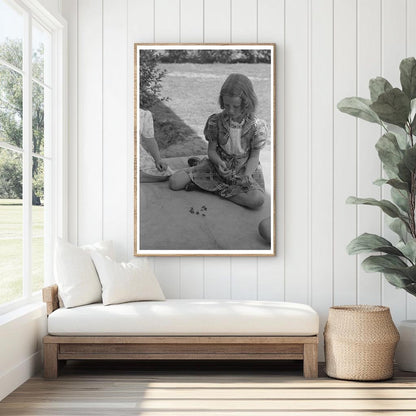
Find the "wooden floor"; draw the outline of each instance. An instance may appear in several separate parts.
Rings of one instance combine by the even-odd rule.
[[[70,362],[57,380],[45,380],[40,376],[33,377],[0,403],[0,415],[64,416],[113,415],[185,416],[210,415],[224,416],[315,415],[357,416],[364,415],[416,415],[416,374],[396,371],[393,379],[382,382],[352,382],[328,379],[320,365],[320,377],[315,380],[305,380],[302,376],[301,364],[295,362],[286,364],[252,363],[199,363]]]

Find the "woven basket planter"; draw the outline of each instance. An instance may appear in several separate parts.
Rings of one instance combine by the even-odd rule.
[[[355,305],[351,306],[338,306],[329,308],[328,320],[324,332],[326,369],[327,375],[334,378],[349,380],[384,380],[393,377],[393,361],[395,349],[399,339],[399,333],[392,320],[389,308],[384,306]]]

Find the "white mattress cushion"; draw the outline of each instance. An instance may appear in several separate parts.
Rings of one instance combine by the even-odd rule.
[[[48,318],[48,332],[52,335],[131,335],[176,336],[195,335],[235,335],[239,336],[248,335],[274,335],[303,336],[316,335],[319,331],[319,316],[309,305],[285,302],[262,301],[214,300],[203,299],[199,300],[169,299],[162,302],[154,301],[136,302],[105,306],[101,303],[92,304],[69,309],[61,308],[53,312]]]

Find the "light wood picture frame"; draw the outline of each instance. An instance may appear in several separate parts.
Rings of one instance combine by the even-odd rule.
[[[134,51],[134,256],[276,256],[276,212],[275,83],[275,44],[149,44],[135,43]]]

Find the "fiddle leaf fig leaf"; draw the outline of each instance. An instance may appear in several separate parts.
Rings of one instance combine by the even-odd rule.
[[[348,244],[347,249],[348,255],[357,254],[365,252],[371,252],[376,251],[399,256],[403,256],[403,253],[399,249],[395,247],[387,240],[382,237],[378,236],[374,234],[364,233],[357,237]]]
[[[364,205],[377,206],[381,208],[387,215],[393,218],[403,218],[403,216],[400,212],[398,207],[391,202],[387,200],[381,200],[379,201],[372,198],[362,198],[354,197],[350,196],[345,203],[354,204],[360,204]]]
[[[394,171],[390,169],[385,165],[383,165],[383,169],[386,175],[389,179],[398,179],[400,180],[398,173],[398,169],[399,168],[395,167],[395,171]]]
[[[410,103],[410,113],[408,119],[414,121],[416,114],[416,98],[413,98]]]
[[[373,182],[374,185],[379,186],[385,185],[388,181],[388,179],[381,178],[379,179],[378,179],[374,181]]]
[[[340,101],[337,105],[337,107],[340,111],[373,123],[376,123],[382,125],[380,118],[374,110],[370,108],[371,101],[363,98],[357,97],[347,97]]]
[[[398,288],[402,288],[404,289],[408,286],[412,284],[411,280],[393,272],[388,273],[384,272],[383,274],[387,281],[392,285]]]
[[[405,93],[410,100],[416,97],[416,59],[413,57],[407,58],[402,60],[400,64],[400,80],[402,87],[403,92]]]
[[[409,285],[404,288],[404,290],[405,290],[410,294],[414,296],[416,296],[416,283],[413,283]]]
[[[407,241],[408,237],[408,234],[409,230],[407,224],[400,219],[399,218],[395,218],[390,222],[389,227],[392,231],[398,235],[401,241]]]
[[[409,170],[409,171],[414,172],[416,169],[416,146],[406,149],[403,160],[405,165]]]
[[[413,282],[416,282],[416,266],[408,266],[404,272],[407,277]]]
[[[371,256],[365,259],[362,263],[363,269],[367,272],[379,272],[383,273],[388,281],[393,285],[400,288],[404,288],[409,285],[415,282],[416,278],[416,266],[409,266],[397,256],[386,254],[387,255],[375,256]]]
[[[392,86],[387,80],[382,77],[377,77],[369,81],[369,85],[371,100],[373,102],[377,101],[378,97],[383,93],[387,92],[394,88]]]
[[[383,163],[383,165],[387,167],[392,171],[398,173],[397,165],[402,161],[403,156],[403,152],[400,148],[398,144],[396,136],[393,133],[389,132],[380,137],[375,146],[378,153],[380,159]]]
[[[390,179],[385,182],[394,188],[399,190],[403,190],[407,192],[409,191],[409,184],[398,179]]]
[[[407,192],[403,191],[404,190],[399,190],[395,188],[391,188],[391,196],[393,201],[401,210],[407,214],[408,214],[409,206],[409,202]]]
[[[383,272],[387,269],[391,271],[397,272],[401,274],[403,273],[403,269],[407,268],[407,264],[398,257],[394,255],[386,254],[387,255],[373,256],[369,256],[361,263],[364,270],[368,272]]]
[[[414,264],[416,263],[416,239],[412,239],[407,242],[408,243],[400,242],[395,246],[399,250]]]
[[[381,120],[404,128],[407,121],[410,108],[410,101],[406,94],[397,88],[394,88],[386,93],[382,93],[378,98],[377,101],[371,104],[370,108],[375,111]]]
[[[398,175],[400,179],[404,182],[408,183],[410,187],[411,181],[411,172],[406,165],[404,161],[402,161],[397,165],[398,171]]]
[[[401,130],[393,133],[391,134],[394,134],[396,136],[397,142],[401,150],[406,150],[409,146],[409,145],[406,133],[402,130]]]
[[[409,184],[400,180],[396,178],[392,179],[387,179],[381,178],[374,181],[373,184],[378,186],[382,186],[386,184],[387,184],[397,189],[404,190],[407,192],[409,191]]]

